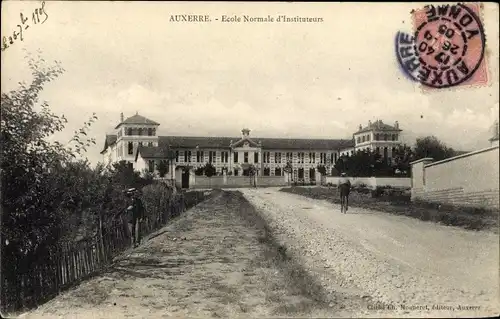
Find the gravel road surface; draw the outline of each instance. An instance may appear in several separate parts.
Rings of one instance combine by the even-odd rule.
[[[291,260],[281,260],[279,253],[251,205],[243,199],[241,193],[221,193],[189,210],[153,235],[139,247],[125,253],[105,272],[58,296],[37,309],[20,317],[27,318],[72,318],[85,319],[114,318],[203,318],[316,317],[348,316],[351,312],[345,305],[354,303],[350,298],[343,303],[318,300],[315,295],[306,293],[303,283],[295,279],[301,279],[309,286],[315,286]]]
[[[302,257],[303,264],[323,282],[326,289],[332,292],[344,291],[368,299],[368,306],[352,316],[375,317],[379,316],[398,317],[459,317],[490,316],[499,314],[499,238],[497,234],[464,230],[456,227],[449,227],[401,216],[397,216],[359,208],[350,208],[347,214],[341,214],[339,207],[328,202],[282,192],[274,188],[260,189],[241,189],[244,195],[260,212],[275,234],[286,246],[289,251]]]

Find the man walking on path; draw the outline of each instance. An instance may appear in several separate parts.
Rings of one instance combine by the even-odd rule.
[[[349,179],[347,178],[346,173],[341,173],[341,177],[339,180],[339,184],[338,188],[340,192],[341,204],[341,212],[346,213],[348,209],[348,202],[349,192],[350,194],[351,183]]]
[[[140,195],[139,191],[135,189],[128,189],[128,194],[130,194],[132,200],[131,205],[127,208],[128,212],[129,230],[131,235],[133,247],[137,247],[140,243],[141,239],[141,223],[143,219],[144,215],[144,207]]]

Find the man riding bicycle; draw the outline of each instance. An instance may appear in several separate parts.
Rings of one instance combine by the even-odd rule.
[[[347,177],[346,173],[341,173],[341,177],[339,180],[339,185],[338,187],[340,195],[341,203],[341,212],[346,213],[348,209],[348,199],[351,187],[351,183],[349,179]]]

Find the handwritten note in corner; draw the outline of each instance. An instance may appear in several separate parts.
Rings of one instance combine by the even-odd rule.
[[[3,36],[2,43],[1,51],[4,51],[12,45],[19,39],[20,41],[24,41],[24,33],[30,26],[30,22],[34,25],[41,24],[45,23],[49,17],[46,11],[45,1],[42,1],[40,6],[34,9],[31,15],[31,21],[29,21],[29,17],[24,15],[21,11],[20,16],[20,22],[10,36]]]

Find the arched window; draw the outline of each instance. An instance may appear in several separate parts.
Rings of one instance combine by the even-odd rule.
[[[379,133],[375,134],[375,140],[378,141],[379,139],[379,134],[377,134]]]

